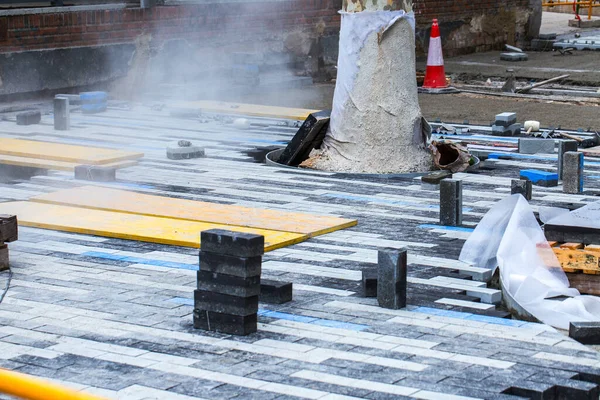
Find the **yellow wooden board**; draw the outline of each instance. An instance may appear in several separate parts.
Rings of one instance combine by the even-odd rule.
[[[33,202],[6,202],[0,204],[0,214],[17,215],[19,225],[47,229],[115,238],[141,241],[196,248],[200,247],[200,231],[212,229],[225,229],[240,232],[259,234],[265,236],[265,251],[269,251],[304,241],[309,236],[300,234],[227,225],[155,217],[143,215],[129,214]]]
[[[93,186],[85,186],[41,195],[31,199],[32,201],[103,210],[162,217],[193,221],[297,233],[312,237],[353,226],[357,224],[356,220],[333,217],[236,206],[148,195],[122,190]]]
[[[137,153],[113,149],[72,145],[48,142],[25,140],[6,138],[0,138],[0,155],[21,157],[46,160],[80,164],[102,165],[128,160],[133,160],[143,157],[143,153]]]
[[[74,171],[76,165],[82,165],[78,163],[72,163],[60,161],[47,160],[31,158],[6,155],[0,155],[0,164],[30,167],[53,170],[70,171]],[[103,164],[103,166],[110,167],[114,167],[118,169],[136,165],[138,161],[133,160],[129,161],[123,161],[107,164]]]
[[[170,107],[174,109],[187,109],[200,112],[210,112],[228,114],[241,114],[251,116],[277,118],[299,120],[303,121],[307,118],[309,114],[317,112],[322,110],[314,110],[297,108],[293,108],[237,103],[232,103],[213,101],[183,101],[170,104]]]

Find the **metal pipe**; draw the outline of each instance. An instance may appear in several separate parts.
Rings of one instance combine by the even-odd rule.
[[[103,398],[71,390],[49,382],[23,374],[0,368],[0,392],[12,396],[27,400],[107,400]]]

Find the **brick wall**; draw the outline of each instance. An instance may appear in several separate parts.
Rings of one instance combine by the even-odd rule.
[[[217,41],[234,38],[247,40],[254,35],[263,35],[294,30],[303,30],[325,36],[337,33],[340,19],[337,12],[341,7],[341,0],[322,0],[256,1],[252,0],[244,3],[212,3],[171,6],[160,6],[150,9],[128,9],[100,10],[6,16],[0,17],[0,52],[131,42],[141,33],[152,33],[156,40],[184,37],[191,42]],[[418,26],[421,32],[417,47],[419,52],[427,41],[427,32],[432,18],[438,18],[448,50],[457,53],[483,50],[502,41],[518,41],[519,27],[514,26],[527,6],[528,0],[416,0],[415,4]],[[458,35],[450,35],[461,27],[464,32]]]

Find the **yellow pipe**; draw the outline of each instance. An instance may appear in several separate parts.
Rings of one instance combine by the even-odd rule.
[[[75,391],[50,383],[40,379],[31,377],[27,375],[7,370],[0,368],[0,392],[9,395],[28,400],[106,400],[106,399]]]

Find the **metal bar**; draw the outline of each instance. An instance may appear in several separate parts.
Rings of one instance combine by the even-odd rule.
[[[27,400],[107,400],[102,398],[64,388],[37,378],[31,377],[27,375],[7,370],[0,368],[0,392],[12,396]]]

